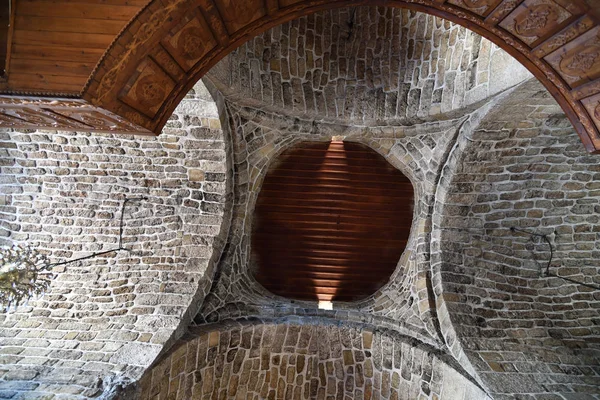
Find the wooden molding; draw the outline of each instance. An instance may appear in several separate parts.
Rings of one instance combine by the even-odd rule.
[[[97,132],[154,135],[151,131],[131,123],[124,118],[99,107],[93,106],[81,99],[76,99],[6,96],[0,96],[0,126],[11,128],[62,130],[71,131],[75,130]]]

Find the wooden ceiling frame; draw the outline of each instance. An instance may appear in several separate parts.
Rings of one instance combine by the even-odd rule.
[[[178,104],[197,81],[220,60],[249,39],[273,27],[301,16],[336,7],[368,6],[386,6],[407,8],[441,17],[471,29],[492,41],[517,59],[537,77],[554,97],[568,116],[588,151],[600,154],[600,0],[244,0],[152,0],[124,29],[102,57],[81,94],[85,107],[80,108],[94,113],[95,117],[106,115],[113,121],[119,119],[137,127],[137,133],[158,134]],[[0,97],[0,126],[19,126],[19,121],[29,122],[36,110],[20,110],[14,98]],[[36,99],[28,98],[27,102],[45,113],[46,119],[53,113],[59,115],[61,130],[66,118],[82,123],[75,114],[66,115],[49,107],[47,99],[40,99],[46,106],[35,106]],[[58,128],[38,121],[27,126]],[[11,112],[6,115],[4,102],[11,103]],[[118,129],[113,122],[103,125],[108,126]]]

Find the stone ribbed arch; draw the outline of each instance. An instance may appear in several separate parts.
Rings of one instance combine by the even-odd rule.
[[[418,0],[411,1],[317,0],[255,0],[240,2],[228,0],[152,0],[118,37],[98,65],[83,93],[83,98],[98,107],[123,117],[148,131],[159,133],[175,107],[195,82],[222,58],[250,38],[276,25],[323,9],[363,5],[403,7],[435,15],[467,27],[491,40],[515,57],[535,75],[553,95],[568,116],[589,152],[600,150],[600,32],[600,5],[598,0],[575,1],[553,0],[534,1],[500,0]]]

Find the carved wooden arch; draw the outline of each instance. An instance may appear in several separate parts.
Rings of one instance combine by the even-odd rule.
[[[317,11],[339,7],[371,5],[408,8],[444,18],[466,27],[491,40],[517,59],[539,79],[559,103],[575,127],[588,151],[600,153],[600,0],[295,0],[152,0],[116,39],[98,65],[83,93],[83,98],[93,105],[113,113],[150,131],[158,134],[177,105],[194,83],[227,54],[251,38],[277,25]]]

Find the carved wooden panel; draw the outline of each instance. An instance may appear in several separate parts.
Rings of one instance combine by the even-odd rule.
[[[592,18],[588,15],[585,15],[580,18],[569,25],[556,34],[539,45],[533,50],[532,54],[540,58],[563,46],[580,35],[591,29],[595,24]]]
[[[510,14],[523,0],[502,0],[500,4],[486,17],[485,22],[490,25],[496,25]]]
[[[31,129],[36,128],[41,128],[61,130],[79,130],[99,132],[152,134],[141,127],[132,124],[128,121],[119,116],[93,106],[82,100],[0,96],[0,125],[4,127]]]
[[[596,27],[585,33],[544,58],[560,75],[571,87],[576,87],[580,85],[596,78],[600,75],[600,26]]]
[[[549,0],[526,0],[503,20],[499,25],[526,43],[530,45],[554,31],[564,22],[573,16],[572,14],[557,4]]]
[[[154,117],[175,86],[175,82],[152,58],[146,58],[140,65],[128,83],[119,96],[120,100],[137,110],[152,118]]]
[[[41,108],[37,109],[27,108],[9,108],[1,110],[3,114],[25,121],[30,124],[45,126],[54,129],[72,129],[74,128],[80,130],[90,128],[87,124],[74,120],[70,120],[64,116],[54,113],[47,109]]]
[[[233,34],[260,18],[267,14],[265,6],[264,0],[246,0],[242,1],[236,0],[219,0],[216,4],[229,33]]]
[[[162,40],[162,44],[178,63],[183,68],[188,71],[211,50],[217,46],[217,42],[212,33],[204,18],[197,9],[195,12],[186,16],[183,21],[179,24]]]
[[[449,0],[448,3],[461,7],[481,16],[487,16],[502,0]]]
[[[174,58],[162,45],[158,45],[150,55],[153,60],[157,62],[160,66],[173,80],[177,81],[185,77],[186,72]]]
[[[300,3],[304,0],[279,0],[279,6],[282,7],[287,7],[293,5],[297,3]]]
[[[583,99],[582,102],[593,120],[597,124],[595,125],[600,127],[600,93],[596,94],[596,95]]]

